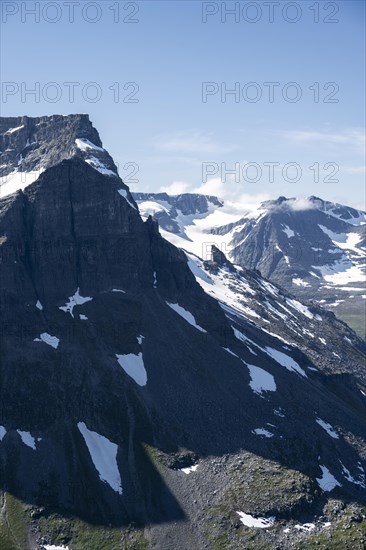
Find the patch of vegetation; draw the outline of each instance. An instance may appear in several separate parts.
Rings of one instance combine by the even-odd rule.
[[[297,514],[307,511],[318,495],[318,491],[312,480],[307,476],[298,471],[287,469],[275,462],[263,459],[248,453],[236,461],[231,467],[229,485],[216,506],[209,510],[210,527],[207,533],[213,550],[255,549],[266,550],[273,547],[273,543],[276,539],[276,527],[264,530],[248,528],[241,523],[237,511],[242,511],[257,517],[263,517],[276,516],[276,518],[289,518]]]
[[[179,469],[192,466],[198,460],[198,456],[194,453],[186,449],[180,449],[179,451],[172,453],[166,453],[156,448],[146,444],[144,444],[144,448],[151,461],[155,464],[155,466],[163,465],[171,469]]]
[[[152,446],[147,444],[143,444],[144,449],[147,455],[150,459],[152,463],[156,466],[160,465],[163,457],[163,453],[155,447]]]
[[[324,529],[322,533],[309,535],[305,540],[299,543],[296,547],[299,550],[303,550],[315,547],[324,550],[364,550],[366,547],[366,508],[354,506],[350,505],[340,515],[339,519],[332,523],[331,527]]]
[[[55,545],[71,545],[74,550],[120,550],[121,546],[121,531],[117,528],[89,524],[77,518],[67,518],[53,512],[52,514],[42,515],[36,521],[41,535],[44,539]]]
[[[241,510],[254,515],[274,515],[278,517],[289,517],[299,510],[304,511],[311,505],[318,494],[318,490],[313,481],[307,476],[298,471],[286,468],[275,462],[258,458],[250,454],[245,460],[241,460],[235,465],[231,475],[232,482],[230,487],[223,499],[226,505],[230,505],[235,510]]]
[[[145,538],[144,533],[142,529],[136,530],[138,529],[128,529],[123,532],[122,542],[122,546],[123,550],[148,550],[149,546],[147,541]]]
[[[24,504],[12,495],[8,493],[1,493],[0,535],[1,550],[25,550],[27,547],[27,537],[28,525],[26,507]]]

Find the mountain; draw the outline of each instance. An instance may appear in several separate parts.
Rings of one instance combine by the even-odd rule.
[[[161,194],[137,194],[135,196],[142,214],[151,214],[158,219],[162,216],[164,223],[160,226],[167,232],[163,235],[176,244],[206,259],[211,242],[220,248],[232,262],[244,268],[260,270],[263,276],[278,284],[305,301],[312,300],[335,312],[365,338],[366,298],[366,212],[326,201],[313,196],[306,199],[287,199],[283,197],[263,203],[254,211],[243,211],[241,215],[235,214],[221,200],[219,205],[217,199],[191,194],[191,202],[206,201],[206,211],[194,211],[194,205],[189,213],[181,211],[175,206],[176,201],[188,200],[188,194],[176,197],[160,199]],[[172,231],[173,223],[179,227]],[[167,221],[170,217],[170,227]]]
[[[150,216],[144,221],[86,114],[35,118],[3,118],[1,143],[4,195],[0,200],[1,405],[0,410],[0,537],[3,549],[54,549],[60,547],[75,550],[223,548],[311,547],[321,541],[343,547],[361,548],[365,541],[366,385],[364,373],[365,345],[348,327],[320,307],[302,304],[255,272],[236,267],[215,247],[208,261],[186,254],[161,236],[158,223]],[[204,216],[217,199],[192,200],[183,200],[186,216]],[[19,182],[37,169],[37,178]],[[271,322],[266,322],[263,311],[272,312]],[[200,282],[214,289],[206,293]]]

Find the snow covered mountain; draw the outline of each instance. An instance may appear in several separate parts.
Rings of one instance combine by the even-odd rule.
[[[5,549],[43,549],[62,547],[72,550],[129,548],[174,549],[293,547],[294,543],[311,548],[318,540],[352,541],[353,548],[364,541],[366,446],[365,414],[366,410],[365,345],[347,326],[316,305],[304,305],[254,272],[233,266],[217,248],[210,250],[210,260],[204,261],[175,247],[161,236],[156,220],[142,217],[86,115],[1,119],[3,166],[6,186],[18,174],[43,169],[34,182],[0,198],[0,347],[1,351],[0,464],[0,538]],[[216,198],[181,201],[182,216],[207,216],[207,210],[219,206]],[[34,130],[42,119],[42,135]],[[27,151],[27,142],[41,144]],[[176,235],[187,242],[191,236]]]
[[[361,334],[365,336],[366,296],[366,212],[313,197],[298,200],[283,198],[264,202],[256,210],[233,214],[232,209],[216,198],[193,195],[183,195],[176,197],[135,193],[142,215],[153,215],[159,220],[165,237],[175,244],[205,259],[209,257],[211,244],[215,244],[232,262],[248,269],[258,269],[264,276],[304,300],[312,300],[335,312]],[[181,211],[176,205],[190,197],[191,202],[206,201],[206,210],[195,210],[194,205],[189,213]]]

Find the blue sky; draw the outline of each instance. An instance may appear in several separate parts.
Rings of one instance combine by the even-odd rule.
[[[271,23],[268,2],[206,2],[194,1],[90,2],[73,2],[74,22],[70,21],[70,6],[65,2],[2,2],[1,75],[2,83],[1,112],[2,116],[88,113],[100,133],[103,143],[119,165],[120,173],[132,190],[180,192],[198,190],[236,200],[240,198],[315,195],[365,208],[364,106],[365,66],[364,2],[351,0],[336,2],[319,1],[272,2],[273,18]],[[76,82],[74,101],[65,82]],[[269,83],[275,83],[273,101],[269,100]],[[39,93],[33,96],[24,92],[39,85]],[[39,22],[30,12],[39,9]],[[236,7],[239,11],[232,15],[224,12]],[[237,171],[225,177],[224,169]],[[268,163],[274,163],[272,179]],[[224,94],[234,88],[237,94]]]

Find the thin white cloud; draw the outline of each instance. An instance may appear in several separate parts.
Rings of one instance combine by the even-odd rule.
[[[178,195],[186,192],[189,188],[189,183],[181,181],[174,181],[171,185],[165,186],[160,187],[159,190],[160,192],[164,192],[170,195]]]
[[[342,166],[340,167],[340,171],[343,172],[350,174],[365,174],[366,172],[366,166],[362,165],[363,166]]]
[[[319,131],[296,130],[286,131],[282,133],[283,137],[292,141],[299,142],[321,142],[327,144],[348,145],[362,151],[365,151],[365,130],[361,128],[351,128],[349,129],[345,129],[343,132]]]
[[[172,134],[156,136],[154,140],[154,147],[160,150],[173,153],[200,154],[219,154],[230,152],[236,150],[238,146],[229,146],[216,143],[213,139],[212,134],[202,132],[195,130]]]
[[[287,203],[287,206],[291,209],[295,211],[300,211],[316,209],[316,204],[315,204],[309,200],[309,198],[304,197],[300,197],[295,200],[289,203]]]
[[[243,210],[250,210],[258,208],[260,203],[271,198],[270,194],[264,192],[253,194],[243,193],[243,183],[238,183],[233,180],[229,180],[224,183],[221,178],[212,178],[205,183],[195,187],[191,186],[189,192],[216,196],[225,201],[226,206],[229,207],[232,213],[243,213]]]

